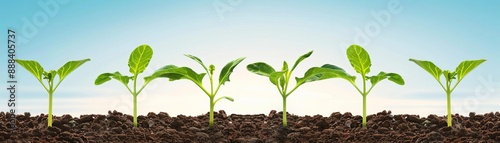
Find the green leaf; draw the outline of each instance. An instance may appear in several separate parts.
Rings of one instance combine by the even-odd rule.
[[[458,79],[458,81],[460,81],[470,72],[482,63],[486,61],[485,59],[482,59],[478,60],[467,60],[460,63],[458,67],[457,67],[455,71],[457,75]]]
[[[287,72],[285,71],[277,71],[279,72],[274,72],[270,74],[269,78],[271,82],[275,85],[278,85],[279,84],[281,79],[285,77],[284,74]]]
[[[286,61],[283,62],[282,71],[288,71],[289,70],[288,65]]]
[[[408,59],[411,61],[415,63],[432,75],[438,82],[440,82],[440,78],[442,74],[442,70],[433,63],[429,61],[420,60],[412,59]]]
[[[128,83],[132,78],[133,77],[123,75],[119,72],[115,72],[113,76],[112,77],[112,78],[117,80],[124,84],[124,85],[128,85]]]
[[[360,46],[356,45],[351,45],[347,50],[347,55],[349,62],[350,60],[351,65],[355,70],[356,72],[361,74],[364,75],[368,74],[370,72],[371,62],[368,52]]]
[[[336,70],[346,71],[345,70],[337,66],[329,64],[324,64],[324,65],[320,67],[325,68]]]
[[[200,64],[204,69],[207,73],[208,75],[210,73],[206,66],[205,67],[204,63],[201,61],[202,60],[197,57],[193,55],[187,54],[184,55],[192,59]]]
[[[297,85],[301,85],[308,82],[318,81],[321,80],[333,78],[344,78],[352,81],[353,77],[346,74],[345,71],[336,69],[332,69],[319,67],[313,67],[309,69],[308,69],[304,75],[304,77],[300,78],[296,77]]]
[[[286,78],[290,75],[286,75],[291,73],[289,73],[289,68],[287,63],[285,60],[283,63],[282,71],[285,71],[284,77],[281,77],[279,81],[279,83],[281,87],[281,89],[284,89],[286,84],[287,84]]]
[[[292,71],[297,67],[299,63],[310,56],[313,52],[314,51],[311,51],[299,57],[296,61],[291,70]]]
[[[377,83],[385,79],[387,79],[387,77],[384,72],[380,72],[378,75],[369,77],[367,78],[369,79],[371,84],[372,84],[372,86],[376,85]]]
[[[231,80],[229,78],[234,69],[239,63],[245,59],[246,58],[242,57],[230,62],[223,67],[220,73],[219,80],[219,85],[223,85],[226,81],[227,82]]]
[[[269,77],[271,73],[275,72],[275,69],[266,63],[260,62],[256,62],[258,63],[255,63],[247,65],[247,70],[258,75],[260,75],[264,76]]]
[[[395,83],[400,85],[404,85],[405,83],[404,79],[398,74],[396,73],[386,73],[386,76],[390,77],[388,78],[389,80],[394,82]]]
[[[59,75],[59,81],[61,81],[66,78],[69,74],[82,65],[86,62],[90,61],[91,60],[87,58],[87,59],[72,61],[70,61],[65,64],[57,70],[57,74]]]
[[[326,72],[329,74],[334,74],[332,75],[326,75],[329,76],[338,76],[338,77],[346,80],[352,83],[354,83],[356,78],[356,76],[352,76],[348,74],[345,70],[337,66],[329,64],[324,64],[326,65],[321,66],[321,68],[327,68],[325,69],[335,70],[331,72]]]
[[[25,60],[17,59],[14,61],[23,67],[27,70],[33,75],[41,82],[42,82],[42,76],[44,72],[44,70],[42,66],[36,61],[32,60]]]
[[[394,73],[390,73],[380,72],[378,75],[370,77],[369,78],[372,85],[373,86],[377,84],[379,82],[385,79],[389,79],[389,80],[394,82],[395,83],[400,85],[404,85],[404,79],[398,74]]]
[[[137,75],[145,70],[149,63],[153,55],[153,51],[152,48],[148,45],[142,45],[138,47],[131,53],[128,64],[130,69],[129,70],[133,75]]]
[[[157,78],[162,77],[170,77],[174,79],[180,79],[182,76],[183,75],[175,74],[168,75],[167,70],[171,69],[178,68],[177,66],[173,65],[167,65],[157,70],[150,76],[148,76],[144,77],[145,83],[148,83]]]
[[[100,85],[106,82],[111,80],[112,79],[111,76],[115,75],[112,73],[102,73],[104,74],[100,74],[96,79],[94,83],[96,85]]]
[[[132,79],[132,77],[122,75],[120,72],[117,72],[113,73],[104,73],[98,76],[95,81],[94,84],[96,85],[100,85],[112,79],[116,79],[117,80],[123,84],[127,86],[129,82],[130,79]]]
[[[199,74],[192,70],[191,68],[187,67],[177,67],[179,68],[171,67],[163,67],[169,69],[162,69],[160,73],[159,77],[164,77],[169,78],[170,81],[180,80],[181,79],[185,79],[193,81],[194,83],[198,85],[202,85],[202,81],[206,73],[201,73]]]

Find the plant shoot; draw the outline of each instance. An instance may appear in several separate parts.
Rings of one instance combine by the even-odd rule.
[[[363,100],[362,127],[366,129],[366,102],[367,96],[371,91],[376,84],[383,80],[387,79],[395,83],[400,85],[404,85],[404,80],[399,74],[393,73],[380,72],[378,75],[370,76],[366,75],[370,72],[371,62],[368,52],[360,46],[356,45],[351,45],[347,50],[346,54],[349,61],[354,70],[361,75],[362,83],[362,88],[358,87],[355,81],[356,76],[352,76],[348,74],[342,70],[336,70],[342,72],[343,72],[341,78],[345,79],[353,85],[356,89],[362,96]],[[328,68],[335,69],[333,65],[325,65],[322,67]],[[367,81],[369,81],[371,85],[367,88]]]
[[[450,127],[452,126],[451,103],[451,94],[453,91],[466,75],[482,63],[486,61],[485,59],[475,60],[467,60],[460,63],[457,68],[453,72],[449,70],[442,70],[433,63],[429,61],[420,60],[412,59],[408,59],[411,61],[415,63],[422,68],[432,75],[438,82],[442,88],[446,93],[447,97],[447,126]],[[441,76],[444,76],[446,84],[444,86],[441,80]],[[457,79],[456,83],[452,86],[452,81],[453,79]]]
[[[229,77],[233,71],[233,70],[239,63],[245,59],[244,57],[237,59],[226,64],[222,69],[219,75],[218,82],[217,84],[214,84],[214,76],[215,67],[212,63],[208,68],[198,57],[191,55],[186,54],[185,56],[187,56],[201,65],[205,71],[205,73],[197,73],[189,67],[179,67],[172,65],[168,65],[156,71],[156,75],[155,73],[154,76],[163,77],[169,78],[170,81],[173,81],[182,79],[186,79],[191,81],[197,85],[210,99],[209,123],[209,127],[212,127],[214,124],[214,107],[217,102],[222,99],[226,99],[230,101],[234,101],[233,97],[224,96],[214,99],[219,90],[221,86],[230,81]],[[204,87],[202,83],[205,76],[208,75],[210,82],[210,87]]]
[[[154,79],[158,78],[157,74],[153,73],[153,75],[144,78],[144,83],[141,88],[137,86],[137,81],[139,73],[143,73],[152,58],[153,54],[152,48],[148,45],[141,45],[134,50],[133,50],[128,60],[129,72],[133,75],[131,76],[122,75],[120,72],[108,73],[103,73],[97,77],[94,83],[96,85],[100,85],[112,79],[118,80],[119,82],[123,84],[132,95],[133,97],[133,126],[137,128],[137,97],[146,86]],[[132,87],[129,87],[129,82],[130,80],[134,81]]]
[[[15,61],[20,65],[30,72],[31,74],[35,76],[40,83],[48,93],[49,94],[49,98],[48,121],[48,126],[51,127],[52,125],[52,103],[53,95],[55,91],[59,86],[62,81],[72,72],[83,64],[88,61],[90,61],[90,59],[86,59],[73,61],[70,61],[65,64],[57,70],[58,71],[54,70],[45,71],[43,67],[36,61],[32,60],[26,60],[16,59]],[[55,78],[57,74],[59,78],[59,82],[55,82]],[[43,80],[45,79],[47,82],[47,84],[44,84]]]

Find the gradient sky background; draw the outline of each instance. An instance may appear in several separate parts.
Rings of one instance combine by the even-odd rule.
[[[369,52],[372,62],[371,75],[383,71],[400,73],[406,81],[406,85],[400,86],[388,81],[380,82],[368,96],[368,115],[387,109],[398,115],[404,113],[426,115],[431,114],[446,115],[446,95],[439,85],[427,72],[408,60],[412,58],[432,61],[441,68],[453,70],[464,59],[488,59],[465,78],[452,94],[452,112],[466,115],[470,112],[484,113],[498,110],[500,106],[500,47],[500,11],[497,7],[500,1],[491,0],[483,1],[386,1],[272,1],[260,0],[229,3],[225,0],[185,1],[139,1],[118,3],[110,1],[42,0],[37,1],[1,1],[0,24],[2,30],[13,29],[17,31],[18,40],[22,38],[27,39],[17,47],[17,58],[38,60],[45,69],[57,69],[67,61],[88,58],[92,60],[70,74],[56,91],[54,96],[53,111],[55,115],[70,114],[75,115],[95,113],[104,114],[109,110],[117,110],[128,114],[132,113],[132,97],[118,81],[112,81],[100,86],[94,86],[94,80],[100,73],[118,71],[129,75],[127,63],[131,51],[141,44],[148,44],[154,49],[154,55],[147,69],[140,78],[167,64],[191,67],[199,73],[203,69],[195,62],[182,54],[198,55],[206,64],[214,64],[219,71],[226,63],[239,57],[247,57],[234,71],[229,82],[221,88],[217,96],[232,96],[236,102],[221,101],[215,107],[216,111],[222,109],[229,114],[267,114],[271,110],[282,110],[281,96],[267,78],[248,72],[245,66],[254,62],[264,61],[279,69],[283,60],[293,63],[299,56],[313,49],[313,55],[301,63],[293,75],[301,77],[309,67],[330,63],[342,67],[351,74],[355,74],[345,55],[348,45],[355,43],[361,45]],[[351,112],[357,115],[362,113],[362,98],[348,82],[339,79],[304,84],[288,98],[288,112],[300,115],[320,115],[328,116],[333,112]],[[167,112],[171,115],[200,115],[209,111],[209,98],[194,84],[187,80],[172,82],[162,78],[149,84],[138,98],[138,112],[143,115],[149,112]],[[48,95],[31,74],[19,66],[17,70],[18,90],[18,113],[29,112],[35,115],[47,112]],[[7,80],[7,50],[0,50],[4,60],[0,64],[3,81]],[[0,95],[0,111],[7,111],[8,91],[4,89]],[[25,29],[29,23],[34,25],[36,32]],[[232,9],[218,14],[219,8]],[[6,49],[6,40],[1,40],[0,44]],[[396,6],[396,11],[389,12],[391,5]],[[55,4],[48,6],[50,11],[45,10],[45,4]],[[390,14],[390,19],[379,15]],[[0,38],[7,39],[5,31]],[[366,38],[360,38],[365,33]]]

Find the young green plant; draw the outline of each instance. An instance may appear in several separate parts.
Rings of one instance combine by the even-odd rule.
[[[366,75],[370,72],[371,60],[367,51],[360,46],[356,45],[351,45],[347,50],[346,54],[349,61],[354,70],[361,75],[362,83],[362,88],[358,87],[355,81],[356,76],[352,76],[346,73],[342,70],[337,70],[344,73],[343,76],[339,76],[344,79],[345,79],[353,85],[356,89],[362,96],[363,100],[362,127],[366,129],[366,100],[367,96],[371,91],[376,84],[383,80],[387,79],[395,83],[400,85],[404,85],[404,80],[399,74],[393,73],[380,72],[378,75],[370,76]],[[371,82],[371,86],[367,89],[367,81]],[[332,65],[326,65],[322,67],[328,68],[332,67]]]
[[[268,64],[263,62],[258,62],[247,65],[247,70],[258,75],[264,76],[269,78],[270,82],[275,85],[282,97],[283,111],[282,123],[283,127],[287,127],[287,120],[286,101],[287,97],[299,87],[305,83],[327,79],[331,78],[340,77],[342,73],[338,71],[343,70],[335,66],[331,65],[329,66],[331,69],[319,67],[313,67],[307,70],[303,78],[295,77],[296,83],[292,89],[290,84],[289,86],[291,76],[293,72],[300,62],[309,57],[314,51],[311,51],[299,57],[294,64],[290,70],[288,64],[285,60],[282,67],[281,71],[277,71],[272,67]]]
[[[56,71],[57,70],[54,70],[44,71],[44,69],[37,61],[31,60],[26,60],[16,59],[15,61],[20,65],[30,72],[30,73],[36,77],[36,78],[48,93],[49,94],[49,98],[48,121],[48,126],[51,127],[52,125],[52,103],[53,95],[55,91],[59,86],[62,81],[72,72],[87,61],[90,61],[90,59],[86,59],[73,61],[70,61],[65,64]],[[59,80],[55,85],[54,83],[56,75],[58,75],[59,79]],[[44,79],[47,81],[47,86],[42,80]]]
[[[435,78],[446,93],[447,97],[447,126],[450,127],[452,126],[451,103],[451,94],[453,91],[466,75],[482,63],[486,61],[485,59],[475,60],[466,60],[460,63],[457,68],[453,72],[449,70],[442,70],[433,63],[429,61],[420,60],[412,59],[408,59],[411,61],[415,63],[422,68],[432,75]],[[441,76],[443,75],[447,84],[443,85],[441,81]],[[452,80],[457,78],[457,82],[452,86]]]
[[[209,127],[212,127],[214,124],[214,107],[217,102],[222,99],[226,99],[230,101],[235,101],[232,97],[225,96],[215,99],[215,97],[219,90],[221,86],[225,84],[225,82],[229,82],[230,80],[229,78],[234,69],[239,63],[245,59],[244,57],[237,59],[226,64],[222,69],[219,75],[218,84],[214,85],[214,77],[215,66],[212,64],[207,68],[203,62],[198,57],[191,55],[186,54],[186,56],[197,62],[202,66],[206,73],[197,73],[189,67],[177,67],[173,65],[168,65],[158,70],[155,76],[164,77],[169,78],[170,81],[180,80],[181,79],[185,79],[189,80],[193,82],[208,96],[210,100],[209,123]],[[210,82],[210,90],[206,90],[208,89],[202,84],[204,76],[208,75]],[[216,86],[215,91],[214,86]]]
[[[152,81],[157,78],[158,78],[157,73],[153,73],[153,75],[144,78],[144,84],[139,89],[137,85],[138,74],[143,73],[152,58],[153,54],[152,48],[148,45],[140,45],[134,50],[132,52],[129,58],[128,64],[129,68],[129,72],[134,75],[130,76],[123,75],[119,72],[109,73],[103,73],[99,75],[96,79],[94,83],[96,85],[100,85],[112,79],[115,79],[122,83],[133,96],[133,126],[137,128],[137,97],[146,86]],[[129,87],[129,82],[131,79],[133,82],[133,88]]]

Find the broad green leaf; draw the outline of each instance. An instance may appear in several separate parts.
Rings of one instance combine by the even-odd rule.
[[[91,60],[87,58],[87,59],[72,61],[70,61],[65,64],[57,70],[57,74],[59,75],[59,81],[62,81],[66,77],[72,72],[76,69],[83,64],[88,61],[90,61]]]
[[[127,86],[129,81],[131,78],[132,77],[122,75],[120,72],[116,72],[114,73],[104,73],[98,76],[95,81],[94,84],[96,85],[100,85],[106,82],[112,80],[110,79],[115,79],[122,83],[123,84]]]
[[[14,61],[23,67],[27,70],[33,75],[41,82],[42,80],[42,76],[44,72],[44,70],[42,66],[36,61],[32,60],[25,60],[17,59]]]
[[[129,81],[133,81],[134,76],[129,76],[123,75],[120,73],[118,72],[113,73],[115,74],[112,78],[117,80],[124,84],[124,85],[128,85]]]
[[[220,73],[219,80],[219,85],[223,85],[226,81],[227,82],[231,80],[229,78],[234,69],[239,63],[245,59],[246,58],[242,57],[230,62],[223,67]]]
[[[302,78],[297,77],[295,78],[297,83],[297,85],[301,85],[307,82],[309,82],[321,80],[322,77],[324,77],[323,74],[327,71],[331,71],[325,68],[315,67],[311,67],[313,68],[308,69]]]
[[[356,78],[356,76],[352,76],[347,73],[346,71],[339,67],[334,65],[328,64],[324,64],[326,65],[321,66],[321,68],[326,68],[331,70],[335,70],[332,72],[328,72],[328,74],[335,74],[333,75],[326,75],[329,76],[337,76],[346,80],[352,83],[354,83]]]
[[[137,75],[145,70],[149,63],[153,55],[153,51],[152,48],[148,45],[142,45],[138,47],[131,53],[128,64],[130,69],[129,70],[133,75]]]
[[[115,72],[113,76],[112,77],[112,78],[117,80],[124,84],[124,85],[128,85],[129,81],[133,78],[132,77],[123,75],[119,72]]]
[[[318,67],[313,67],[309,69],[308,69],[304,75],[304,77],[300,78],[296,77],[297,85],[301,85],[308,82],[318,81],[321,80],[333,78],[343,78],[350,81],[354,80],[355,77],[349,75],[345,73],[345,71],[337,69],[333,69]]]
[[[385,79],[389,79],[389,80],[394,82],[395,83],[400,85],[404,85],[404,81],[402,77],[398,74],[394,73],[390,73],[380,72],[378,75],[370,77],[369,78],[372,85],[373,86],[377,84],[379,82]]]
[[[199,74],[192,70],[191,68],[187,67],[181,67],[177,68],[173,67],[168,68],[170,69],[165,69],[161,70],[161,75],[158,77],[164,77],[169,78],[170,81],[185,79],[193,81],[194,83],[198,85],[202,85],[202,81],[206,73],[201,73]],[[167,68],[169,67],[164,67]]]
[[[380,72],[378,75],[369,77],[370,82],[372,85],[373,86],[377,84],[379,82],[385,79],[387,79],[387,77],[385,73],[384,72]]]
[[[351,65],[355,70],[356,72],[362,74],[360,75],[365,75],[369,73],[370,72],[371,62],[368,52],[360,46],[356,45],[351,45],[347,50],[347,56],[349,61]]]
[[[408,59],[411,61],[415,63],[432,75],[439,83],[441,81],[440,78],[442,74],[442,70],[433,63],[429,61],[418,60],[414,59]]]
[[[311,51],[299,57],[296,61],[291,70],[291,71],[295,71],[294,70],[298,65],[299,63],[310,56],[313,52],[314,51]]]
[[[106,82],[111,80],[112,79],[111,77],[115,74],[111,73],[102,73],[104,74],[100,74],[96,79],[94,83],[96,85],[100,85]]]
[[[197,57],[193,55],[187,54],[184,55],[199,63],[204,69],[207,73],[208,74],[209,74],[209,70],[207,68],[201,60],[202,59],[200,59]]]
[[[460,63],[458,67],[457,67],[455,71],[457,75],[458,79],[458,81],[460,81],[470,72],[482,63],[486,61],[485,59],[482,59],[478,60],[467,60]]]
[[[150,76],[144,77],[145,83],[148,83],[155,79],[159,77],[170,77],[175,79],[179,79],[183,76],[182,75],[176,74],[172,74],[169,76],[166,75],[169,73],[165,73],[165,71],[171,69],[178,68],[177,66],[173,65],[167,65],[157,70]],[[178,77],[175,77],[176,76]]]
[[[405,83],[404,79],[398,74],[396,73],[386,73],[386,76],[390,77],[388,78],[389,80],[394,82],[395,83],[400,85],[404,85]]]
[[[337,66],[329,64],[324,64],[324,65],[320,67],[325,68],[336,70],[346,71],[345,70]]]
[[[258,63],[255,63],[247,65],[247,70],[253,73],[264,76],[269,77],[271,73],[275,72],[275,69],[266,63],[260,62],[256,62]]]
[[[284,78],[284,74],[286,74],[286,71],[277,71],[279,72],[274,72],[270,74],[269,78],[271,82],[275,85],[278,85],[279,84],[281,79]]]

